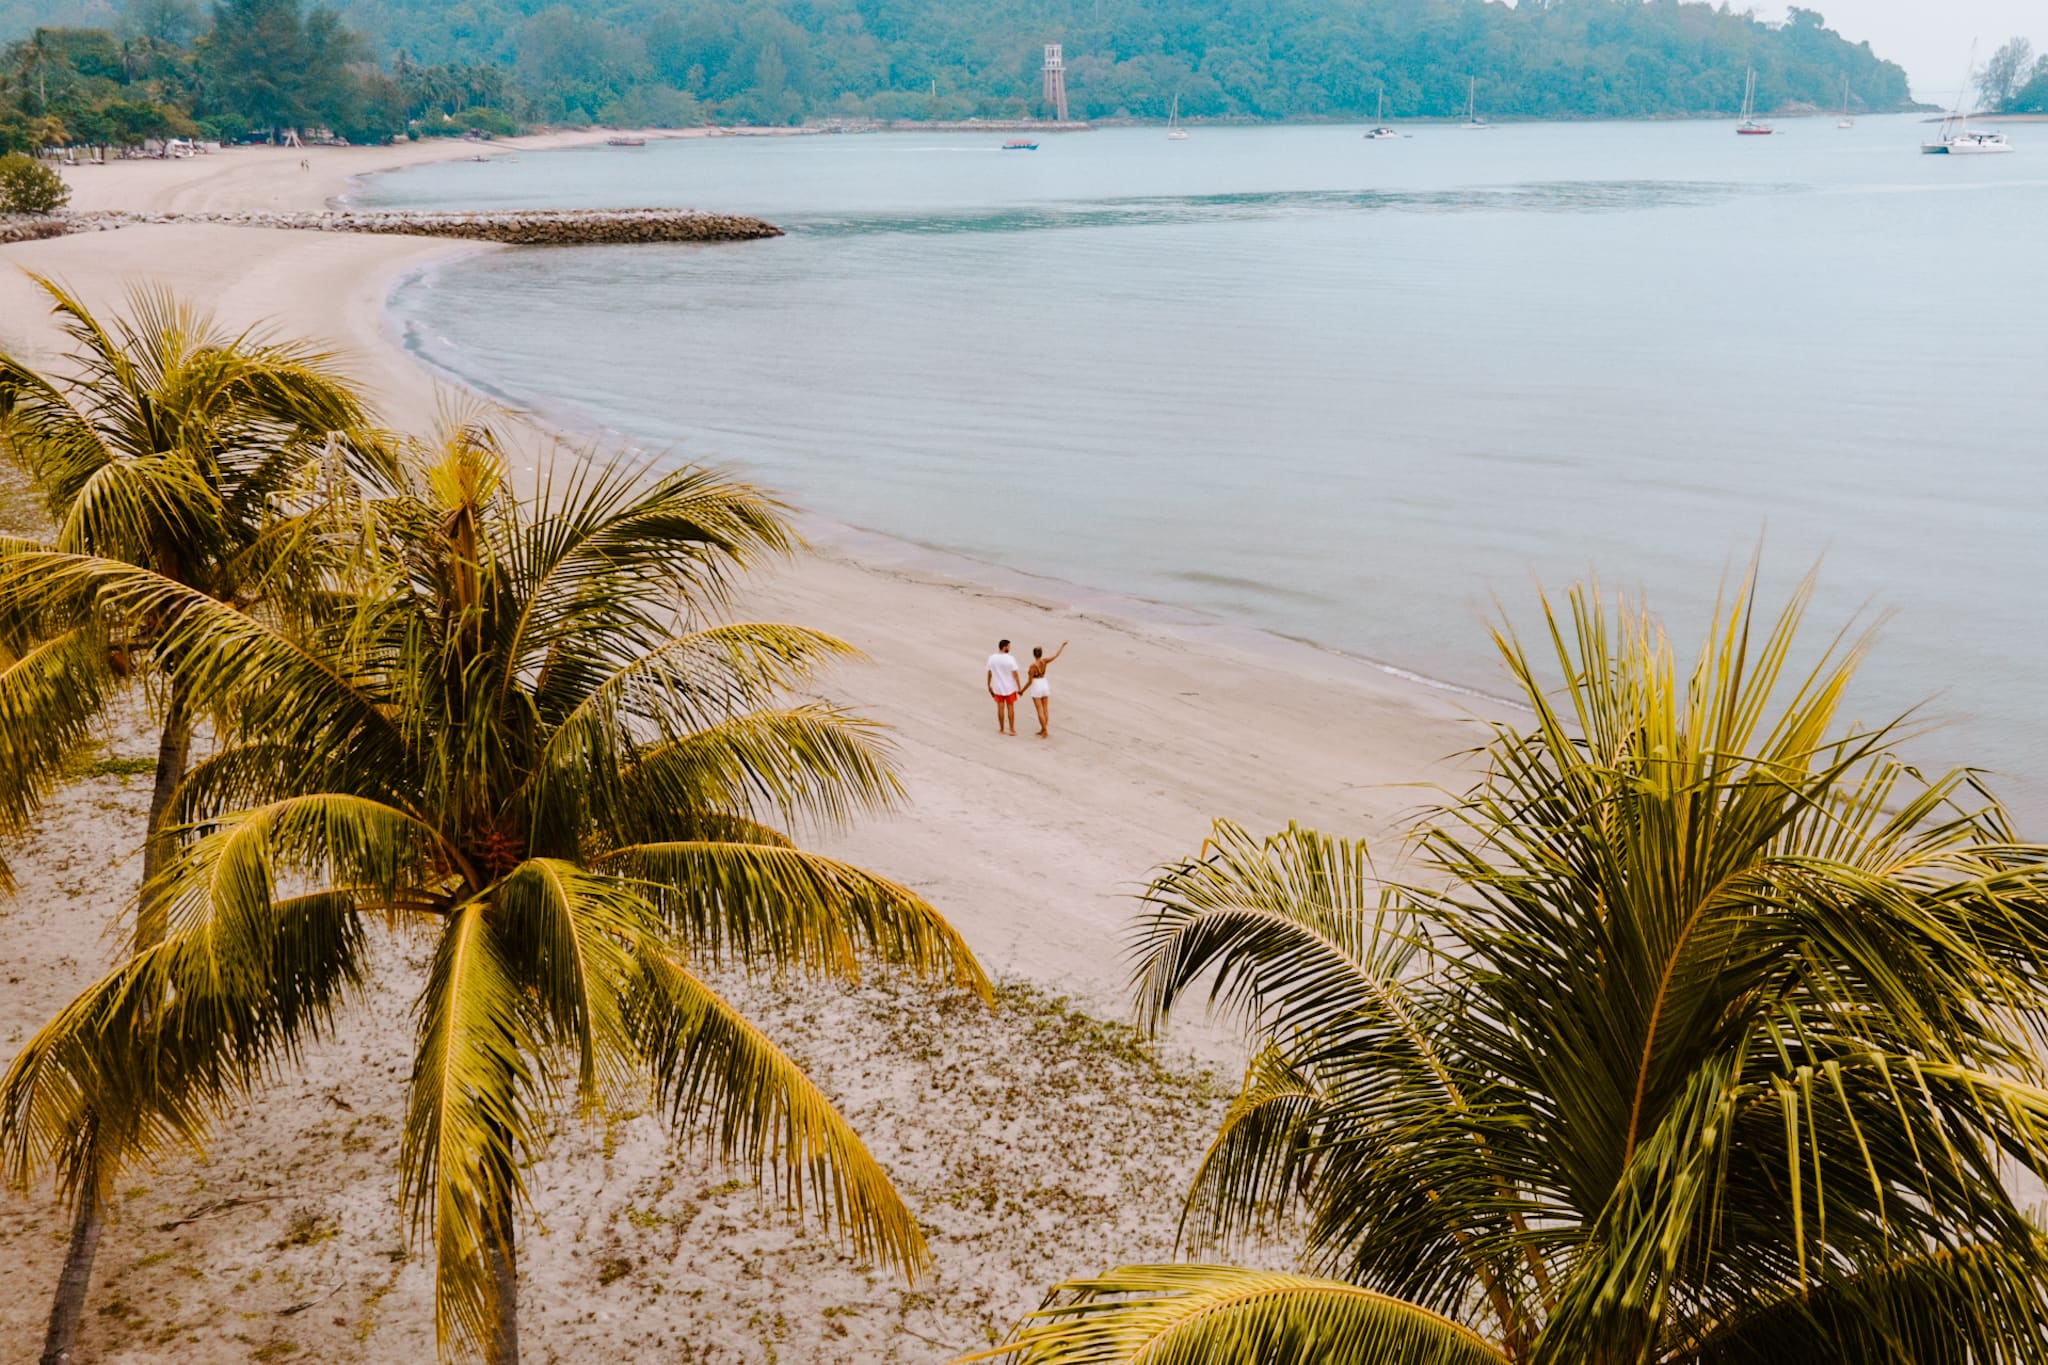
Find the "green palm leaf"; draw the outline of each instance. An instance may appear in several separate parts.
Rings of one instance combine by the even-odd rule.
[[[1750,582],[1725,604],[1688,669],[1647,614],[1577,591],[1564,612],[1545,606],[1543,648],[1497,640],[1533,719],[1493,729],[1475,785],[1421,816],[1412,884],[1383,886],[1356,847],[1293,828],[1263,841],[1222,825],[1198,858],[1161,870],[1138,927],[1137,1013],[1151,1027],[1198,989],[1246,1025],[1257,1058],[1189,1193],[1184,1230],[1201,1247],[1289,1234],[1301,1264],[1368,1293],[1484,1331],[1501,1358],[1527,1362],[2043,1360],[2041,1239],[2012,1193],[2048,1175],[2048,1093],[2038,1041],[2047,1036],[2048,846],[2024,842],[1969,771],[1925,778],[1891,753],[1905,722],[1869,730],[1841,722],[1842,701],[1868,638],[1838,637],[1809,664],[1795,642],[1811,581],[1774,621],[1760,618]],[[1039,1359],[1327,1359],[1338,1354],[1320,1341],[1205,1339],[1184,1348],[1164,1333],[1183,1302],[1112,1278],[1078,1282],[1022,1327],[1014,1344],[1049,1343]]]

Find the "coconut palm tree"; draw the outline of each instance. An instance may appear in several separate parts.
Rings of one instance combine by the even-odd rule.
[[[1294,827],[1266,839],[1220,824],[1198,858],[1161,870],[1138,936],[1137,1010],[1155,1028],[1194,990],[1238,1016],[1255,1044],[1244,1087],[1201,1164],[1185,1202],[1183,1238],[1196,1255],[1288,1242],[1290,1272],[1202,1264],[1130,1266],[1062,1284],[990,1357],[1027,1361],[1513,1363],[2028,1362],[2048,1360],[2048,1252],[2009,1188],[2048,1169],[2048,1095],[2037,1045],[2048,1025],[2048,847],[2020,842],[1969,772],[1926,780],[1893,753],[1901,730],[1845,728],[1838,711],[1864,641],[1840,642],[1809,675],[1788,669],[1806,591],[1764,631],[1746,588],[1685,674],[1653,621],[1578,592],[1564,620],[1545,607],[1559,691],[1511,635],[1498,642],[1534,720],[1493,732],[1477,787],[1428,813],[1415,836],[1413,875],[1384,881],[1360,844]]]
[[[308,476],[334,472],[324,459],[335,436],[363,426],[364,406],[327,355],[301,344],[223,333],[204,315],[162,290],[138,290],[129,298],[129,316],[104,325],[73,295],[52,281],[36,276],[73,348],[63,377],[46,376],[15,357],[0,352],[0,453],[27,474],[56,530],[48,543],[0,543],[0,557],[14,565],[0,623],[11,637],[10,674],[0,678],[0,704],[23,708],[0,745],[0,834],[17,833],[57,775],[70,741],[113,694],[112,682],[140,671],[164,674],[163,722],[148,833],[156,835],[189,761],[193,733],[206,707],[165,663],[150,620],[134,621],[124,637],[108,641],[97,624],[36,589],[35,574],[78,555],[141,566],[259,618],[292,617],[320,584],[309,555],[324,507]],[[145,850],[145,881],[158,870],[166,847],[152,836]],[[351,465],[373,447],[352,439],[337,447]]]
[[[0,541],[0,838],[22,833],[125,682],[149,682],[160,704],[161,728],[143,855],[143,885],[160,873],[171,847],[162,834],[200,722],[229,714],[180,674],[157,617],[131,614],[113,633],[89,600],[61,586],[75,563],[130,564],[197,592],[272,628],[284,628],[313,609],[324,582],[319,560],[328,503],[315,475],[343,473],[375,446],[345,441],[338,461],[325,460],[335,433],[361,426],[363,405],[326,356],[309,346],[221,332],[202,314],[160,290],[130,295],[129,316],[106,325],[58,284],[36,277],[73,346],[66,375],[51,377],[0,353],[0,454],[26,473],[56,531],[49,541]],[[105,1181],[95,1178],[80,1203],[49,1326],[45,1359],[64,1360],[75,1337],[97,1243]],[[138,916],[138,941],[152,943],[163,929],[161,910],[145,899]],[[104,1154],[81,1168],[110,1173],[119,1160]],[[0,857],[0,890],[8,885],[8,868]]]
[[[402,1208],[434,1255],[442,1357],[516,1362],[517,1221],[525,1168],[543,1147],[552,1105],[565,1097],[587,1115],[655,1105],[680,1131],[709,1126],[722,1156],[776,1177],[867,1258],[915,1273],[929,1258],[918,1224],[858,1137],[797,1066],[702,979],[704,966],[736,961],[849,979],[866,958],[989,992],[971,952],[932,907],[898,884],[795,847],[769,820],[834,821],[896,797],[878,735],[866,722],[790,693],[848,647],[813,630],[715,620],[735,572],[791,545],[777,508],[754,490],[695,469],[647,479],[619,462],[575,461],[531,502],[514,495],[489,432],[472,427],[410,462],[394,495],[364,505],[358,609],[321,624],[305,649],[284,648],[215,600],[132,570],[76,569],[113,613],[161,618],[193,685],[237,687],[247,735],[194,767],[180,797],[187,838],[159,878],[168,931],[67,1008],[25,1047],[0,1085],[0,1158],[17,1181],[47,1169],[75,1181],[71,1119],[83,1104],[121,1123],[124,1152],[202,1140],[214,1118],[332,1024],[366,975],[366,924],[389,920],[434,942],[420,997],[399,1176]]]

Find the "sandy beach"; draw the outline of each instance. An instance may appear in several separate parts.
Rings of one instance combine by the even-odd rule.
[[[1145,613],[1022,576],[959,577],[907,554],[876,553],[825,529],[815,553],[753,587],[740,612],[837,632],[869,656],[830,679],[828,695],[894,727],[908,808],[812,842],[916,887],[943,910],[1007,988],[1002,1012],[884,983],[845,993],[761,980],[734,988],[845,1108],[926,1222],[940,1266],[932,1281],[910,1289],[837,1253],[822,1235],[639,1119],[592,1131],[567,1120],[542,1173],[522,1250],[522,1332],[531,1360],[937,1360],[986,1342],[1059,1275],[1170,1255],[1177,1195],[1219,1111],[1235,1063],[1222,1039],[1193,1027],[1157,1060],[1111,1024],[1125,1016],[1123,944],[1135,890],[1156,863],[1193,852],[1217,816],[1268,829],[1292,820],[1384,841],[1454,768],[1444,758],[1478,742],[1473,701],[1303,646],[1145,620]],[[432,1354],[431,1281],[397,1218],[394,1150],[418,944],[396,938],[381,948],[390,970],[331,1045],[225,1130],[210,1152],[131,1179],[101,1249],[85,1356],[96,1361],[417,1360]],[[24,270],[55,276],[108,310],[131,284],[164,283],[236,328],[266,324],[331,344],[394,426],[429,429],[438,410],[465,402],[393,343],[382,310],[398,275],[454,253],[530,249],[209,225],[135,226],[0,248],[0,346],[43,365],[55,361],[59,341]],[[0,1040],[8,1053],[109,961],[109,926],[131,897],[148,779],[107,773],[67,788],[18,858],[21,894],[0,904]],[[145,212],[319,209],[361,174],[476,150],[466,143],[375,149],[237,149],[187,161],[126,163],[69,170],[76,208]],[[67,1229],[46,1189],[0,1197],[0,1360],[34,1356]],[[1070,648],[1057,671],[1052,740],[996,735],[981,666],[998,637]],[[143,756],[150,742],[133,728],[109,736],[109,756]],[[585,134],[493,144],[530,151]]]

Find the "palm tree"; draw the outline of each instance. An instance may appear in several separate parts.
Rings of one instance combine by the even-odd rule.
[[[848,714],[789,694],[848,647],[798,627],[714,620],[735,572],[791,546],[777,509],[753,489],[692,469],[649,480],[619,462],[576,461],[532,502],[513,495],[490,433],[473,427],[405,463],[400,489],[361,508],[360,606],[321,625],[304,651],[275,645],[211,599],[104,567],[78,573],[110,604],[167,620],[196,687],[236,672],[250,736],[196,765],[180,796],[188,837],[159,879],[169,930],[50,1022],[0,1080],[0,1158],[17,1181],[49,1168],[72,1179],[71,1117],[84,1102],[124,1123],[124,1152],[202,1140],[212,1119],[331,1025],[364,976],[366,923],[389,920],[432,936],[436,945],[422,990],[401,1156],[401,1202],[417,1236],[434,1248],[441,1355],[516,1362],[516,1226],[524,1169],[543,1147],[551,1104],[569,1095],[586,1115],[655,1104],[679,1129],[709,1126],[723,1157],[778,1176],[791,1199],[837,1227],[857,1255],[915,1273],[929,1258],[916,1221],[845,1120],[788,1057],[704,982],[699,970],[728,960],[849,979],[870,958],[989,993],[985,977],[952,927],[909,890],[841,862],[801,851],[767,820],[834,821],[896,797],[876,731]]]
[[[1243,1088],[1201,1164],[1185,1203],[1183,1237],[1197,1255],[1290,1237],[1300,1274],[1201,1264],[1127,1267],[1061,1285],[990,1357],[1029,1361],[1511,1363],[2015,1362],[2048,1360],[2048,1253],[2005,1179],[2048,1172],[2048,1095],[2035,1042],[2047,1035],[2048,846],[2021,843],[1967,771],[1926,781],[1892,752],[1901,730],[1844,728],[1837,713],[1865,641],[1842,641],[1804,678],[1787,668],[1808,590],[1765,632],[1747,587],[1684,675],[1653,620],[1575,592],[1567,621],[1545,606],[1559,693],[1511,635],[1498,642],[1534,721],[1494,730],[1477,787],[1428,813],[1413,842],[1417,875],[1383,882],[1361,845],[1295,827],[1266,839],[1220,824],[1198,858],[1161,871],[1138,937],[1137,1010],[1155,1028],[1197,987],[1246,1023],[1255,1048]]]
[[[275,629],[304,616],[321,593],[320,550],[327,503],[315,480],[333,433],[362,424],[362,404],[324,355],[308,347],[218,331],[206,317],[159,290],[132,294],[129,318],[106,325],[59,285],[36,276],[74,347],[67,377],[46,377],[12,356],[0,354],[0,453],[26,473],[56,531],[50,542],[0,539],[0,837],[22,833],[125,680],[160,681],[162,727],[144,844],[143,885],[160,874],[172,847],[164,835],[173,795],[188,766],[195,727],[209,714],[225,718],[220,698],[196,689],[178,668],[160,616],[129,614],[114,633],[90,600],[70,589],[80,568],[134,566]],[[64,1360],[74,1340],[99,1236],[102,1197],[118,1157],[104,1153],[86,1162],[70,1249],[52,1310],[44,1359]],[[138,942],[153,943],[163,932],[162,908],[145,898],[138,916]],[[0,890],[9,886],[7,863],[0,857]],[[348,442],[349,464],[368,446]]]

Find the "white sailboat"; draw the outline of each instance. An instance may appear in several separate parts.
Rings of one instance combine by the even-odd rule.
[[[1390,140],[1399,138],[1401,134],[1384,123],[1384,87],[1379,90],[1375,124],[1363,136],[1368,140]]]
[[[1468,86],[1468,105],[1467,118],[1462,127],[1467,130],[1488,130],[1493,126],[1476,116],[1476,77],[1470,79]]]
[[[1963,110],[1970,91],[1970,79],[1967,74],[1954,109],[1943,121],[1935,141],[1922,143],[1921,151],[1927,154],[1980,155],[2009,153],[2014,150],[2003,131],[1970,130]],[[1975,44],[1970,54],[1970,66],[1974,69]]]
[[[1850,114],[1850,77],[1845,73],[1843,84],[1844,88],[1841,117],[1838,122],[1837,127],[1845,130],[1854,128],[1854,121]]]
[[[1771,126],[1756,119],[1754,113],[1756,74],[1753,68],[1748,71],[1742,113],[1736,131],[1738,135],[1750,136],[1771,135],[1774,131]]]
[[[1170,112],[1168,130],[1166,134],[1167,139],[1175,141],[1189,140],[1190,134],[1178,125],[1178,93],[1173,96]]]

